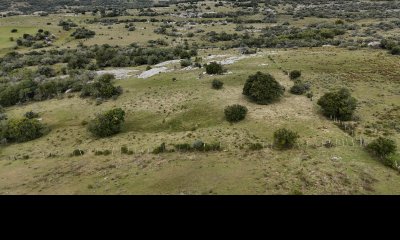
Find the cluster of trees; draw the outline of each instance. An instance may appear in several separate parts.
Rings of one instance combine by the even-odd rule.
[[[106,44],[100,46],[96,45],[88,47],[86,46],[81,46],[76,49],[55,49],[44,51],[34,51],[23,54],[16,52],[10,52],[0,59],[0,78],[3,72],[10,73],[8,72],[28,66],[45,65],[53,65],[59,63],[65,63],[69,69],[83,69],[94,70],[105,67],[121,67],[147,65],[153,65],[165,61],[176,59],[189,59],[197,55],[197,47],[187,45],[170,48],[163,48],[153,47],[143,48],[133,44],[129,46],[122,47],[118,46],[111,46]]]
[[[8,83],[3,85],[0,89],[0,105],[7,107],[30,101],[40,101],[50,99],[63,94],[66,92],[77,92],[81,91],[81,97],[89,97],[106,99],[120,95],[122,92],[122,88],[114,86],[112,83],[114,76],[109,74],[102,75],[96,78],[95,79],[95,74],[86,73],[82,74],[71,75],[69,78],[63,79],[58,79],[38,81],[30,79],[26,80],[22,80],[15,84]]]
[[[380,43],[381,48],[386,49],[393,55],[400,55],[400,43],[394,40],[388,39],[384,39],[382,40],[381,41],[381,45]]]
[[[43,48],[43,47],[51,45],[51,41],[55,38],[49,31],[44,31],[43,29],[39,29],[37,33],[35,35],[25,34],[21,37],[16,40],[17,45],[20,46],[38,48]]]
[[[400,9],[400,3],[397,1],[340,1],[333,4],[325,0],[318,0],[316,1],[312,1],[312,7],[307,5],[302,6],[297,8],[292,8],[293,10],[287,12],[295,18],[313,17],[326,18],[346,18],[350,19],[383,18],[397,18],[399,14],[395,11],[387,11],[390,9]],[[297,1],[296,5],[300,3]]]
[[[112,82],[115,78],[114,75],[110,74],[104,74],[99,77],[92,82],[84,84],[81,91],[81,97],[85,97],[102,98],[107,99],[113,97],[115,97],[121,94],[122,94],[122,88],[119,86],[114,86]]]
[[[79,26],[70,19],[69,19],[65,21],[64,20],[60,20],[58,26],[60,26],[64,29],[62,30],[68,31],[72,28],[77,27]]]
[[[227,42],[225,45],[226,48],[236,48],[245,46],[249,47],[264,48],[280,48],[303,47],[319,47],[323,45],[348,46],[350,44],[357,44],[362,45],[361,43],[353,42],[349,39],[339,39],[335,37],[345,34],[350,29],[355,29],[356,25],[338,24],[311,24],[305,28],[301,28],[290,26],[285,24],[264,28],[261,35],[252,35],[246,32],[242,34],[235,33],[231,34],[224,32],[217,33],[213,31],[207,33],[203,38],[210,42]]]

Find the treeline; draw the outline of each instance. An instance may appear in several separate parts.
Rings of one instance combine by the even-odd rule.
[[[243,46],[265,48],[278,47],[276,48],[285,47],[316,47],[329,44],[332,45],[340,45],[344,40],[335,39],[335,37],[346,33],[347,29],[353,28],[355,26],[328,24],[317,24],[313,25],[310,25],[306,28],[291,27],[287,25],[281,25],[270,27],[263,29],[261,35],[257,36],[250,35],[249,33],[240,34],[236,33],[232,33],[232,34],[224,32],[217,33],[213,31],[206,34],[205,37],[209,42],[232,41],[229,47],[238,47]]]
[[[31,101],[43,101],[61,96],[65,93],[69,93],[80,92],[80,98],[91,97],[101,100],[116,97],[122,93],[122,88],[113,85],[114,75],[106,74],[97,77],[96,74],[91,72],[83,72],[78,74],[72,74],[66,78],[61,79],[35,79],[33,75],[27,76],[22,80],[16,83],[9,82],[1,84],[0,93],[0,106],[7,107]]]
[[[187,45],[183,46],[179,46],[172,48],[146,48],[140,47],[135,44],[123,47],[119,46],[112,46],[105,44],[106,45],[82,46],[76,49],[55,49],[44,51],[33,51],[23,54],[16,52],[10,52],[0,59],[0,77],[4,76],[8,73],[14,70],[29,66],[64,64],[67,69],[83,69],[94,70],[105,67],[121,67],[147,65],[153,65],[164,61],[189,58],[197,55],[197,48],[193,46],[191,47]]]

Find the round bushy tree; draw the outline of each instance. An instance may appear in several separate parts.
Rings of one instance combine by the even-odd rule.
[[[387,138],[380,137],[374,140],[370,143],[366,147],[369,152],[382,159],[385,159],[390,155],[395,153],[397,148],[395,141]]]
[[[298,70],[294,70],[290,72],[289,75],[290,79],[294,80],[295,79],[299,78],[301,76],[301,72]]]
[[[268,104],[276,100],[280,99],[284,92],[284,87],[279,84],[272,75],[258,72],[254,75],[250,75],[244,86],[243,90],[243,94],[250,98],[253,101],[259,104]]]
[[[13,119],[9,120],[6,126],[5,135],[5,137],[8,141],[13,142],[24,142],[32,140],[40,137],[43,135],[43,131],[44,127],[37,119],[32,119],[25,118],[21,119]]]
[[[125,113],[121,108],[117,108],[108,111],[104,113],[97,115],[96,118],[91,121],[88,125],[88,130],[94,135],[98,137],[105,137],[113,135],[120,132],[122,125],[124,121]]]
[[[216,62],[212,62],[210,63],[206,65],[205,66],[207,75],[208,74],[223,74],[224,70],[222,65]]]
[[[235,104],[236,105],[227,106],[224,111],[226,120],[230,122],[237,122],[242,120],[245,119],[246,113],[247,115],[248,110],[246,107],[241,105]]]
[[[215,79],[212,81],[212,88],[215,89],[220,89],[222,88],[224,83],[222,81]]]
[[[282,129],[278,129],[278,130],[274,132],[274,146],[280,149],[287,149],[292,148],[295,144],[299,136],[297,133],[287,129],[283,128]]]
[[[317,103],[322,109],[324,115],[328,117],[333,117],[343,121],[350,120],[356,108],[357,100],[353,97],[348,89],[343,88],[338,91],[331,92],[327,93],[320,98]]]

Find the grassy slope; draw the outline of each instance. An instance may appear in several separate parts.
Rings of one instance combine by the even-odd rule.
[[[191,194],[294,194],[298,193],[315,194],[341,193],[346,194],[400,194],[399,174],[371,158],[358,146],[353,146],[351,138],[329,121],[321,116],[315,101],[311,101],[304,96],[295,96],[287,93],[279,103],[266,106],[251,104],[241,94],[242,87],[248,75],[260,71],[272,73],[287,89],[293,84],[281,70],[302,69],[303,81],[311,81],[315,99],[328,90],[342,86],[350,87],[360,102],[357,112],[362,122],[356,134],[370,140],[373,136],[366,135],[367,126],[375,125],[391,106],[400,105],[399,90],[399,58],[374,50],[350,51],[340,49],[320,48],[316,49],[282,50],[266,50],[264,55],[240,61],[227,67],[233,74],[197,79],[202,70],[182,71],[161,74],[149,79],[134,78],[117,81],[126,91],[115,101],[110,101],[98,106],[92,101],[73,96],[69,98],[39,102],[7,109],[7,115],[17,117],[30,110],[41,113],[43,120],[53,130],[47,135],[34,141],[0,148],[0,193],[42,194],[103,194]],[[145,44],[148,40],[162,38],[172,43],[173,38],[156,34],[152,31],[160,24],[136,23],[136,32],[128,32],[123,25],[114,25],[110,30],[105,26],[84,24],[83,20],[89,16],[75,16],[52,15],[48,17],[12,17],[0,19],[0,54],[6,53],[15,43],[9,42],[10,30],[15,27],[19,30],[15,38],[24,33],[35,33],[38,26],[55,34],[58,39],[55,44],[61,47],[75,47],[79,42],[68,37],[71,32],[64,32],[56,25],[60,19],[70,18],[79,24],[97,32],[96,38],[85,41],[87,45],[104,43],[125,45],[134,42]],[[96,113],[117,106],[127,111],[127,119],[122,133],[111,138],[94,140],[80,123],[89,119]],[[276,151],[268,148],[254,152],[244,150],[250,142],[271,143],[273,131],[280,127],[288,127],[299,132],[302,144],[309,144],[290,151]],[[182,142],[193,142],[197,138],[208,142],[221,141],[225,151],[217,153],[172,153],[157,155],[145,153],[163,142],[170,144]],[[231,125],[223,120],[223,107],[235,103],[246,105],[250,109],[246,121]],[[197,26],[191,30],[178,28],[180,32],[186,33],[198,29],[233,32],[236,24],[220,25]],[[225,81],[224,89],[218,91],[212,90],[209,85],[214,77]],[[306,18],[290,24],[300,27],[322,19]],[[119,154],[119,147],[126,145],[137,153],[131,156]],[[215,49],[200,53],[204,58],[209,54],[237,54]],[[86,154],[80,157],[68,157],[75,148],[84,149]],[[113,150],[113,154],[108,156],[95,156],[93,150]],[[321,143],[329,139],[339,144],[333,148],[321,147]],[[203,32],[188,41],[201,44]],[[278,23],[291,20],[285,16],[280,16]],[[393,137],[400,143],[400,135],[391,131]],[[337,155],[343,159],[336,162],[330,159]],[[249,24],[261,29],[266,24]],[[30,155],[28,160],[22,160],[24,155]],[[50,153],[57,157],[47,157]]]
[[[41,102],[10,108],[8,112],[10,116],[20,116],[29,109],[42,113],[43,121],[53,129],[49,134],[35,141],[6,147],[1,150],[0,189],[1,193],[143,193],[150,194],[165,193],[169,194],[190,193],[195,194],[216,193],[220,194],[235,193],[280,194],[295,193],[320,194],[337,193],[400,193],[399,175],[370,157],[358,146],[352,146],[351,138],[319,114],[315,101],[311,101],[304,96],[296,96],[286,93],[281,102],[262,107],[249,102],[241,96],[241,89],[248,75],[259,70],[271,73],[287,88],[293,84],[280,69],[302,69],[304,80],[312,81],[314,94],[318,96],[329,89],[344,84],[353,89],[355,95],[362,103],[358,111],[363,125],[373,120],[373,111],[391,103],[399,104],[396,79],[391,79],[384,69],[396,69],[397,59],[377,51],[353,51],[325,48],[311,50],[307,49],[284,51],[267,51],[262,55],[238,62],[227,67],[233,74],[217,77],[225,82],[224,90],[216,91],[211,89],[210,84],[214,77],[197,78],[200,70],[166,73],[147,79],[132,78],[118,81],[126,92],[116,100],[97,106],[90,100],[85,100],[75,97]],[[128,112],[127,121],[122,133],[112,138],[94,140],[80,123],[98,112],[116,106],[122,107]],[[297,150],[280,152],[266,148],[258,153],[239,149],[251,142],[271,143],[273,130],[284,126],[296,130],[301,136],[301,143],[308,142],[308,147],[302,146]],[[161,143],[193,142],[196,138],[211,142],[220,140],[226,151],[218,153],[202,153],[153,155],[145,153]],[[223,120],[223,107],[234,103],[245,104],[249,109],[248,119],[240,123],[231,126]],[[124,144],[137,153],[132,156],[120,155],[119,148]],[[92,151],[96,149],[103,150],[113,150],[113,156],[95,156]],[[68,156],[77,147],[87,152],[84,156],[72,158]],[[338,141],[338,146],[330,149],[320,146],[328,139]],[[376,57],[379,56],[379,67],[371,78],[369,70],[377,64]],[[378,97],[377,85],[384,94],[384,98]],[[366,106],[363,101],[373,101],[373,107]],[[330,160],[333,156],[343,157],[337,162]],[[56,154],[55,158],[45,158],[50,153]],[[23,155],[30,155],[30,160],[22,160]],[[399,134],[394,134],[395,138],[400,142]],[[274,59],[276,63],[270,62],[269,55]],[[171,77],[176,77],[177,81],[173,82]],[[361,127],[358,134],[364,134]],[[378,81],[385,81],[384,85]]]

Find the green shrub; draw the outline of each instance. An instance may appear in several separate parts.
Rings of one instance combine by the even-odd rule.
[[[111,82],[115,79],[114,75],[110,74],[105,74],[100,76],[92,83],[84,85],[81,91],[81,97],[86,97],[90,96],[96,98],[105,98],[107,99],[116,96],[120,95],[122,93],[122,89],[119,87],[115,87]]]
[[[163,142],[161,145],[155,148],[152,152],[154,154],[156,154],[163,153],[167,151],[166,146],[165,142],[164,144]]]
[[[80,156],[84,155],[84,151],[79,149],[75,149],[72,153],[72,156]]]
[[[259,143],[253,143],[249,144],[249,150],[253,150],[254,151],[263,149],[263,145]]]
[[[302,83],[297,83],[293,85],[290,90],[291,93],[297,95],[301,95],[305,93],[306,92],[306,88],[304,84]]]
[[[204,148],[204,142],[200,140],[196,140],[192,145],[192,148],[195,150],[203,150]]]
[[[400,55],[400,46],[396,46],[394,47],[390,50],[390,53],[393,55]]]
[[[224,73],[224,69],[222,65],[216,62],[212,62],[210,63],[205,65],[206,71],[206,73],[211,75],[212,74],[219,74],[219,75]]]
[[[133,153],[133,151],[129,150],[127,146],[122,146],[121,149],[121,154],[123,154],[132,155]]]
[[[212,88],[215,89],[220,89],[222,88],[224,83],[222,81],[215,79],[212,81]]]
[[[236,104],[235,105],[227,106],[224,111],[226,120],[230,122],[237,122],[242,120],[245,119],[248,109],[244,106]]]
[[[188,67],[192,65],[192,61],[189,59],[184,59],[180,61],[181,68],[182,67]]]
[[[26,118],[31,119],[38,118],[39,116],[39,114],[32,111],[28,111],[30,112],[26,112],[24,115]]]
[[[10,142],[24,142],[28,141],[33,140],[42,136],[43,135],[44,125],[37,120],[38,119],[32,119],[24,118],[22,119],[12,119],[8,121],[5,127],[4,137]]]
[[[38,74],[48,77],[52,77],[56,76],[55,70],[52,68],[48,66],[40,66],[37,71]]]
[[[268,104],[279,99],[283,95],[284,91],[284,87],[279,84],[272,75],[258,72],[254,75],[250,75],[245,84],[243,90],[243,94],[245,95],[253,101],[259,104]]]
[[[184,152],[195,151],[219,151],[221,150],[221,146],[220,143],[215,143],[207,144],[200,140],[197,140],[191,145],[187,143],[175,144],[174,146],[176,151]]]
[[[91,120],[88,125],[88,130],[94,135],[98,137],[105,137],[113,135],[120,132],[122,125],[124,121],[125,113],[121,108],[117,108],[108,111],[104,113],[97,115],[95,119]]]
[[[219,143],[215,143],[207,144],[208,143],[204,144],[204,149],[202,150],[207,151],[220,151],[221,149],[221,144]]]
[[[279,149],[288,149],[292,148],[295,144],[299,136],[297,133],[287,129],[283,128],[282,129],[278,129],[278,130],[274,132],[274,146],[278,148]]]
[[[96,33],[93,31],[83,28],[78,28],[70,35],[76,39],[81,39],[94,37]]]
[[[289,75],[290,79],[294,80],[295,79],[299,78],[301,76],[301,72],[298,70],[294,70],[290,72]]]
[[[175,144],[174,146],[177,151],[190,151],[192,150],[192,146],[191,145],[187,143],[182,143],[184,144]]]
[[[395,141],[391,139],[380,137],[368,144],[366,148],[369,152],[383,160],[387,159],[392,154],[396,153],[397,147]]]
[[[333,117],[345,121],[351,119],[356,108],[357,102],[355,98],[351,96],[350,91],[347,89],[343,88],[338,91],[332,92],[327,93],[320,98],[317,103],[322,109],[324,115],[328,117]]]

